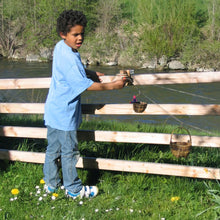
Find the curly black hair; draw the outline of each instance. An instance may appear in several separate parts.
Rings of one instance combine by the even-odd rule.
[[[81,26],[86,27],[87,23],[87,20],[85,15],[80,11],[75,11],[71,9],[72,10],[64,10],[60,15],[57,20],[57,27],[56,29],[59,36],[62,31],[63,34],[67,34],[70,30],[70,29],[76,25],[83,25]]]

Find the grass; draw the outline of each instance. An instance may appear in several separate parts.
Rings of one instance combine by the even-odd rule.
[[[97,185],[100,191],[98,196],[93,199],[80,199],[73,201],[65,196],[63,190],[58,190],[58,197],[54,200],[51,199],[51,195],[44,196],[43,185],[39,183],[43,177],[42,164],[34,164],[18,162],[1,161],[0,170],[0,218],[5,219],[94,219],[146,219],[159,220],[162,218],[174,220],[179,219],[184,220],[199,219],[220,219],[220,207],[219,203],[220,185],[216,180],[205,180],[179,177],[120,172],[116,172],[96,170],[87,170],[79,169],[78,173],[84,184]],[[90,156],[132,160],[202,166],[219,167],[220,162],[219,149],[201,148],[193,148],[188,158],[177,159],[172,155],[168,146],[161,146],[141,144],[82,142],[79,144],[80,150],[82,156]],[[90,122],[83,122],[81,129],[117,130],[161,132],[170,133],[174,127],[170,126],[149,126],[137,124],[128,124],[113,122]],[[36,151],[45,151],[46,145],[46,140],[18,139],[11,138],[10,143],[13,149],[25,150]],[[16,200],[11,201],[15,196],[10,193],[13,188],[20,190]],[[13,124],[17,123],[13,118],[7,119],[4,117],[8,124]],[[41,118],[35,120],[36,126],[41,126]],[[1,143],[6,145],[8,140],[1,138]],[[22,119],[19,124],[28,122]],[[40,190],[35,187],[39,186]]]

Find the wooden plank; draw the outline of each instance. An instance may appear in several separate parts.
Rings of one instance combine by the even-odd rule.
[[[133,104],[82,104],[82,114],[111,115],[126,115],[124,114],[131,115],[220,115],[220,105],[216,104],[205,104],[204,105],[196,104],[148,104],[146,108],[143,113],[139,113],[135,112],[133,108]],[[22,113],[29,114],[44,114],[44,103],[0,103],[0,113],[17,113],[24,114]]]
[[[0,113],[9,113],[30,114],[44,114],[44,103],[0,103]]]
[[[133,80],[134,80],[133,84],[136,85],[146,85],[167,84],[183,84],[188,83],[186,84],[197,83],[205,83],[220,82],[220,72],[189,72],[185,73],[165,73],[145,74],[136,74],[132,75]],[[108,82],[116,80],[120,78],[120,76],[103,76],[102,79],[103,82]]]
[[[172,84],[195,83],[205,83],[220,82],[220,72],[188,72],[186,73],[165,73],[143,74],[136,74],[132,75],[132,77],[134,81],[134,85],[144,85],[167,84]],[[43,78],[26,78],[4,79],[0,79],[0,89],[28,89],[45,88],[49,88],[50,83],[51,79],[50,77],[45,77]],[[113,75],[106,75],[101,77],[103,82],[110,82],[121,78],[121,76]]]
[[[78,168],[91,169],[108,170],[113,171],[132,172],[150,174],[152,174],[178,176],[197,178],[212,179],[220,179],[220,169],[216,168],[205,167],[187,166],[181,165],[167,164],[147,162],[133,161],[112,159],[96,158],[83,158],[81,156],[76,166]],[[30,152],[10,150],[4,150],[0,149],[0,159],[5,159],[15,161],[27,162],[36,163],[44,163],[45,157],[45,153]]]
[[[153,144],[164,145],[169,145],[170,143],[171,134],[155,133],[136,132],[104,131],[97,131],[99,130],[92,131],[78,130],[78,136],[79,140],[95,141],[102,142],[137,143]],[[46,128],[25,127],[13,126],[0,126],[0,136],[11,137],[34,138],[46,138],[47,132]],[[191,136],[192,140],[192,146],[207,147],[220,147],[220,137],[200,136]],[[182,135],[183,137],[188,139],[188,135]],[[176,138],[176,136],[173,137]]]
[[[124,114],[131,115],[220,115],[220,105],[216,104],[206,104],[202,105],[198,104],[148,104],[146,108],[142,113],[138,113],[134,111],[133,106],[133,104],[104,104],[106,105],[98,104],[83,104],[82,107],[82,112],[85,114],[91,114],[102,115],[106,114],[115,115],[126,115]]]
[[[40,138],[45,139],[47,136],[47,129],[45,128],[29,127],[11,126],[0,126],[0,136],[11,137],[28,138]]]
[[[45,88],[49,88],[50,83],[51,79],[50,77],[46,77],[42,78],[24,78],[6,79],[0,79],[0,89],[4,89],[2,90],[9,89],[30,89],[41,88],[39,89]]]

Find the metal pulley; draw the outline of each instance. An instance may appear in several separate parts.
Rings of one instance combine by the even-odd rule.
[[[133,77],[132,79],[131,75],[134,74],[134,70],[120,70],[120,73],[116,75],[123,77],[121,78],[126,78],[126,81],[125,86],[129,86],[133,85]]]

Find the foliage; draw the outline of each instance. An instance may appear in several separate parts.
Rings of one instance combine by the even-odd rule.
[[[207,19],[206,11],[197,10],[195,3],[198,1],[178,1],[174,0],[162,1],[164,0],[156,1],[149,1],[143,8],[144,2],[147,2],[143,0],[138,2],[138,11],[137,9],[140,24],[142,28],[141,40],[146,43],[143,45],[145,50],[158,58],[165,54],[169,57],[174,56],[178,56],[185,44],[186,45],[194,39],[198,40],[200,36],[200,32],[199,27],[203,26]]]
[[[153,56],[160,58],[163,54],[168,57],[183,56],[187,63],[191,57],[186,55],[188,50],[196,48],[208,43],[218,45],[220,38],[220,14],[218,12],[220,8],[220,3],[216,0],[187,0],[183,1],[177,0],[141,0],[137,1],[129,0],[79,0],[75,1],[69,0],[62,1],[58,0],[0,0],[0,52],[5,56],[11,56],[17,50],[22,47],[28,50],[38,52],[41,47],[45,47],[52,48],[59,39],[56,32],[56,20],[61,11],[71,8],[84,11],[88,19],[87,36],[87,47],[82,51],[95,57],[112,55],[111,59],[121,58],[122,61],[131,57],[138,61],[144,54]],[[215,54],[214,47],[207,47],[207,54]],[[198,49],[193,55],[195,58],[201,54]],[[217,62],[214,57],[212,62]]]

